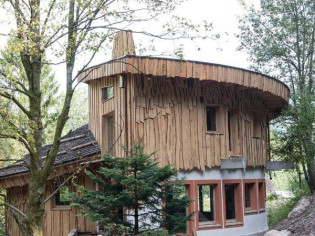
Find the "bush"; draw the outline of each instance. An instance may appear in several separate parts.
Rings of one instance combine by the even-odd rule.
[[[155,230],[153,231],[147,231],[143,233],[143,236],[168,236],[168,231],[166,230]]]
[[[293,198],[286,200],[284,200],[277,196],[273,193],[267,195],[267,206],[268,212],[267,216],[268,220],[268,226],[271,228],[288,217],[288,215],[292,210],[300,199],[304,196],[306,195],[310,195],[310,192],[306,182],[303,182],[302,187],[300,189],[297,183],[292,181],[291,183],[290,181],[290,190],[293,192],[294,196]]]

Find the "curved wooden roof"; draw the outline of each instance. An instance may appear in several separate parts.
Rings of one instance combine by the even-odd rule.
[[[87,83],[92,80],[98,79],[109,76],[126,73],[135,74],[142,74],[152,76],[188,78],[194,78],[203,81],[213,81],[221,83],[225,85],[235,85],[251,90],[265,101],[267,106],[276,107],[280,108],[287,105],[289,100],[289,88],[282,82],[269,76],[256,72],[244,69],[223,65],[203,62],[182,60],[143,56],[127,55],[96,66],[91,67],[84,71],[79,75],[78,80]]]

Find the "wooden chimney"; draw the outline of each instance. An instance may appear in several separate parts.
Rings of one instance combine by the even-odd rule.
[[[114,41],[112,55],[112,59],[118,58],[123,56],[126,55],[135,55],[135,48],[134,43],[133,36],[131,31],[119,31],[115,36]]]

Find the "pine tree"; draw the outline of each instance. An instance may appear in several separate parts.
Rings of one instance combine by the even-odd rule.
[[[99,168],[96,173],[87,172],[88,176],[99,185],[100,190],[90,190],[86,189],[82,186],[77,186],[79,192],[73,194],[73,205],[79,208],[82,215],[88,217],[91,221],[96,222],[105,226],[110,225],[124,226],[129,228],[129,233],[136,235],[140,232],[164,227],[171,233],[177,232],[185,230],[187,221],[189,220],[191,215],[186,216],[186,208],[190,201],[183,190],[184,186],[182,181],[175,178],[177,171],[169,165],[160,168],[157,159],[153,158],[154,153],[148,154],[143,153],[143,146],[138,144],[129,150],[125,149],[126,157],[113,157],[109,154],[103,155],[104,167]]]

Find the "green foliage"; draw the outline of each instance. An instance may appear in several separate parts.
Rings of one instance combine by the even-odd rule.
[[[154,230],[152,231],[147,231],[143,233],[143,236],[168,236],[169,234],[167,230]]]
[[[87,123],[88,121],[88,111],[89,113],[88,104],[88,97],[87,86],[80,86],[75,90],[71,103],[71,107],[69,113],[69,119],[64,128],[63,133],[65,134],[72,130],[73,130]],[[59,107],[61,108],[62,104],[60,102]]]
[[[290,212],[301,198],[302,197],[306,195],[310,195],[310,192],[305,179],[302,183],[301,189],[298,182],[294,181],[291,180],[289,184],[289,189],[294,195],[294,197],[289,199],[283,199],[279,196],[274,193],[268,193],[267,196],[267,200],[268,216],[267,214],[268,222],[268,226],[271,227],[275,226],[278,223],[282,221],[287,218]]]
[[[88,217],[93,222],[98,221],[102,226],[111,223],[125,226],[130,228],[130,232],[134,234],[152,229],[152,227],[164,227],[171,233],[181,229],[182,226],[186,227],[186,223],[191,216],[186,216],[185,210],[190,201],[180,187],[184,184],[179,180],[171,178],[178,172],[169,165],[159,168],[157,160],[153,158],[154,153],[148,154],[143,154],[143,145],[137,144],[129,150],[125,150],[126,156],[121,158],[117,157],[113,157],[108,154],[103,156],[104,164],[105,167],[100,167],[97,171],[97,175],[87,171],[88,176],[100,186],[100,191],[86,189],[82,186],[77,186],[80,194],[73,194],[73,206],[79,207],[81,215]],[[133,222],[127,221],[127,217],[135,220]],[[165,207],[161,207],[164,200]]]
[[[315,30],[315,2],[311,0],[284,1],[280,0],[260,0],[261,6],[258,10],[251,6],[247,8],[247,14],[240,19],[240,32],[238,36],[241,41],[240,49],[248,52],[253,63],[253,69],[273,76],[286,82],[291,91],[291,99],[288,108],[276,122],[277,125],[274,130],[275,145],[272,150],[275,155],[284,160],[292,161],[296,162],[301,168],[296,170],[303,173],[312,192],[315,192],[315,175],[314,168],[315,144],[314,131],[315,117],[314,70],[315,54],[314,56]]]
[[[108,223],[105,225],[104,226],[103,231],[112,236],[119,236],[128,235],[129,228],[123,225],[114,223]]]
[[[2,94],[9,93],[25,108],[29,109],[29,96],[26,95],[25,89],[29,89],[29,86],[27,82],[27,76],[23,67],[20,55],[12,51],[12,48],[15,47],[16,39],[10,39],[7,44],[7,48],[0,52],[0,77],[1,81],[0,86],[0,91]],[[42,99],[42,112],[43,134],[43,140],[45,144],[52,142],[53,135],[53,131],[55,127],[58,113],[59,113],[58,104],[58,94],[59,86],[55,79],[50,66],[48,64],[44,64],[41,72],[42,82],[41,80],[42,89],[41,93]],[[17,130],[25,135],[30,132],[32,128],[25,113],[20,110],[18,106],[14,103],[13,99],[9,97],[0,97],[0,116],[2,119],[0,126],[1,134],[10,134],[19,137]],[[26,152],[25,147],[19,142],[15,140],[8,140],[0,139],[0,159],[21,159]],[[4,163],[0,161],[0,167],[11,163],[9,162]]]

